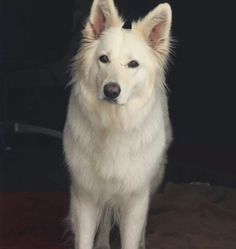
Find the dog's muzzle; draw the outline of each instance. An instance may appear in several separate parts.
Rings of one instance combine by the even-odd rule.
[[[116,98],[120,95],[121,90],[120,86],[116,83],[110,82],[112,83],[109,83],[105,85],[103,90],[105,98],[105,100],[112,102],[116,102]]]

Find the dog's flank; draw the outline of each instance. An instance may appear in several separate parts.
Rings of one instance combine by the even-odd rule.
[[[169,4],[160,4],[145,17],[132,25],[132,30],[122,29],[123,23],[112,0],[94,0],[89,17],[85,25],[81,47],[74,60],[72,72],[72,88],[64,134],[64,148],[66,159],[71,176],[71,194],[70,217],[71,227],[75,237],[75,249],[93,249],[95,236],[97,231],[95,248],[109,248],[109,233],[114,211],[119,218],[118,223],[120,228],[122,249],[131,249],[144,248],[144,238],[150,195],[154,192],[161,182],[163,177],[166,159],[166,151],[171,141],[171,134],[165,85],[165,72],[169,55],[171,40],[170,36],[171,20],[171,10]]]

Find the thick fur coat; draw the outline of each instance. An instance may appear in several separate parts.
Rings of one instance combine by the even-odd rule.
[[[171,128],[169,120],[165,82],[165,71],[170,48],[171,10],[169,4],[160,4],[143,19],[133,24],[131,30],[122,29],[123,23],[112,0],[94,0],[89,17],[84,28],[82,44],[73,64],[73,70],[72,89],[69,103],[67,119],[64,131],[64,150],[71,177],[71,193],[70,218],[72,230],[75,236],[75,249],[109,248],[109,233],[113,214],[120,228],[122,249],[145,248],[144,236],[150,196],[157,188],[163,177],[167,149],[171,141]],[[96,242],[94,243],[96,233]]]

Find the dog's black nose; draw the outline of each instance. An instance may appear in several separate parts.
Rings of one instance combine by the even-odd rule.
[[[109,83],[105,85],[104,88],[104,93],[105,97],[109,98],[110,99],[114,99],[118,97],[121,91],[120,86],[116,83]]]

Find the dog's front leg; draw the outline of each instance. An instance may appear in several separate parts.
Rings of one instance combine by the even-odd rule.
[[[84,195],[80,195],[76,196],[76,195],[72,193],[71,200],[71,217],[72,227],[75,238],[75,249],[92,249],[93,247],[94,239],[99,219],[100,210],[96,204],[93,199],[88,196]]]
[[[109,239],[110,235],[111,223],[111,212],[109,209],[107,212],[106,208],[103,213],[103,215],[100,222],[100,226],[99,226],[96,240],[94,249],[110,249],[110,244]]]
[[[149,199],[149,194],[150,193],[146,192],[141,194],[137,194],[126,201],[120,209],[120,216],[121,220],[120,223],[120,227],[121,239],[122,249],[138,249],[142,234],[142,230],[144,229],[146,223],[148,207]]]

